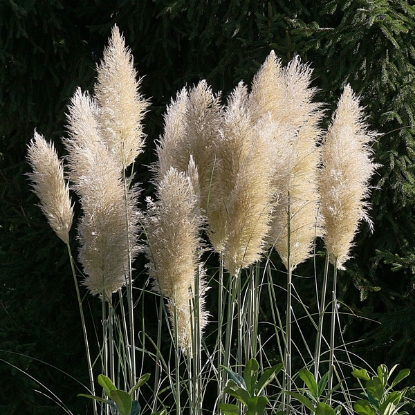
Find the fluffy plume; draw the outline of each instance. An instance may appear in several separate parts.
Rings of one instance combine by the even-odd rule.
[[[359,100],[353,93],[351,87],[347,85],[344,90],[322,146],[322,154],[323,166],[320,173],[321,207],[322,213],[325,219],[326,233],[324,240],[332,263],[336,264],[337,268],[341,269],[349,257],[349,252],[360,221],[365,220],[371,225],[367,212],[368,203],[364,200],[369,194],[369,181],[374,171],[377,166],[371,161],[372,152],[370,145],[376,135],[368,130],[363,117],[363,112],[359,105]]]
[[[198,171],[200,195],[200,205],[204,210],[208,210],[209,199],[212,177],[215,167],[215,143],[221,121],[222,111],[219,100],[219,96],[215,96],[205,81],[201,81],[196,87],[191,88],[189,92],[185,89],[179,92],[176,98],[167,109],[164,119],[165,123],[164,133],[159,142],[157,148],[158,161],[155,167],[156,180],[160,181],[168,170],[173,167],[182,172],[186,172],[192,155]]]
[[[64,179],[64,171],[63,166],[52,143],[47,143],[43,136],[35,132],[34,136],[29,145],[27,159],[33,170],[33,173],[29,174],[34,192],[39,198],[41,203],[40,206],[50,225],[59,238],[65,243],[69,243],[69,232],[71,228],[73,219],[73,209],[69,195],[69,189]]]
[[[199,278],[199,289],[200,293],[199,304],[200,327],[202,330],[207,321],[204,309],[204,293],[206,289],[204,281],[204,272],[199,265],[200,243],[198,234],[201,222],[198,212],[197,200],[190,180],[185,173],[170,168],[160,182],[157,189],[157,202],[148,201],[148,212],[145,218],[145,228],[148,240],[146,251],[147,256],[150,261],[148,266],[150,274],[155,282],[155,287],[167,299],[172,323],[177,330],[179,344],[184,352],[188,352],[191,346],[192,295],[195,291],[195,278]]]
[[[126,48],[124,39],[120,34],[118,27],[114,26],[108,46],[105,50],[103,60],[97,68],[98,75],[95,87],[95,94],[100,110],[97,114],[102,137],[107,146],[114,154],[116,159],[124,169],[131,164],[142,151],[144,143],[144,135],[141,123],[149,103],[139,93],[139,82],[134,68],[133,57],[128,48]]]
[[[286,267],[294,268],[309,257],[315,237],[320,233],[316,218],[319,200],[317,189],[317,170],[320,160],[319,150],[317,145],[320,135],[318,124],[322,115],[317,104],[311,101],[316,90],[310,88],[311,72],[308,66],[301,64],[299,58],[295,58],[283,69],[272,51],[254,78],[250,103],[255,108],[256,120],[267,116],[271,117],[279,126],[275,139],[277,146],[276,171],[273,183],[275,193],[273,219],[268,243],[274,246],[279,253]]]
[[[246,87],[241,82],[230,96],[225,112],[220,135],[217,140],[217,165],[213,178],[208,215],[209,227],[209,237],[216,251],[223,253],[225,266],[232,275],[237,274],[239,270],[246,267],[260,259],[269,227],[273,190],[271,184],[273,177],[276,151],[273,146],[274,124],[259,123],[255,126],[252,122]]]
[[[79,237],[81,245],[79,258],[87,275],[84,283],[92,294],[104,295],[105,300],[110,301],[111,295],[125,284],[128,277],[129,251],[132,258],[137,251],[136,240],[138,213],[134,207],[136,203],[136,193],[134,189],[129,192],[126,198],[119,165],[100,137],[95,115],[97,107],[93,100],[87,95],[78,90],[72,99],[68,116],[68,127],[69,137],[63,140],[68,152],[69,175],[74,189],[79,195],[83,211],[79,226]]]

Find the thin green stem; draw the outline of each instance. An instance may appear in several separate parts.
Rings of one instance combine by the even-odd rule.
[[[319,309],[319,320],[318,329],[317,333],[315,346],[314,365],[314,376],[317,382],[318,381],[319,373],[319,369],[321,354],[322,333],[325,311],[325,301],[326,297],[328,280],[329,262],[329,253],[327,252],[325,264],[322,289],[321,290],[321,295]]]
[[[91,360],[90,349],[88,339],[87,331],[80,292],[76,275],[74,259],[73,258],[69,242],[66,245],[67,247],[74,283],[77,296],[78,304],[80,315],[83,334],[86,352],[86,353],[90,383],[91,394],[95,396],[95,385],[94,381],[93,368]],[[93,404],[94,415],[98,415],[97,404],[94,399]]]
[[[330,338],[330,344],[329,365],[328,387],[330,392],[333,388],[333,377],[334,361],[335,339],[336,320],[337,314],[337,258],[335,258],[334,265],[333,279],[332,298],[332,313],[331,317]],[[331,404],[331,394],[328,402]]]
[[[224,272],[223,255],[224,254],[220,253],[219,279],[218,292],[218,332],[217,336],[218,358],[218,363],[217,367],[218,373],[218,392],[217,396],[220,397],[222,393],[225,386],[221,367],[223,364],[223,354],[224,350],[223,343],[223,335],[222,328],[223,324],[224,308],[223,310],[224,304],[223,300],[224,294]]]
[[[164,303],[163,295],[159,295],[160,305],[159,303],[158,316],[157,336],[156,351],[155,369],[154,382],[154,386],[153,390],[155,395],[157,396],[157,392],[159,387],[160,369],[160,351],[161,347],[162,327]],[[157,404],[158,400],[154,399],[153,405],[152,412],[157,412]]]

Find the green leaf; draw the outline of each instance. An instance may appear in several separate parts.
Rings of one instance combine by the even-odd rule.
[[[111,402],[110,400],[104,399],[100,397],[87,394],[79,394],[76,396],[80,397],[84,397],[98,401],[103,403],[110,404],[111,404]]]
[[[254,396],[254,387],[255,387],[258,375],[258,371],[259,367],[258,362],[254,359],[250,359],[247,363],[245,368],[244,371],[244,379],[247,391],[252,396]]]
[[[370,378],[367,373],[367,370],[365,369],[355,369],[357,370],[353,370],[351,374],[356,378],[361,379],[366,381],[370,380]]]
[[[329,372],[326,372],[321,378],[319,382],[318,383],[318,397],[320,397],[323,393],[326,387],[328,380],[328,378]]]
[[[303,381],[306,385],[312,397],[314,397],[317,401],[319,397],[318,392],[318,387],[313,375],[308,369],[300,369],[299,374],[299,376]]]
[[[225,388],[224,389],[224,393],[226,393],[234,397],[242,403],[247,406],[250,396],[246,389],[239,387],[232,379],[230,380],[229,380]]]
[[[249,399],[248,404],[248,408],[246,414],[247,415],[263,415],[265,411],[266,406],[268,403],[268,399],[264,396],[257,396]]]
[[[117,406],[118,410],[119,411],[121,415],[131,415],[132,404],[132,400],[130,396],[127,392],[120,390],[112,390],[110,396]]]
[[[402,369],[394,379],[391,384],[390,387],[392,388],[404,379],[410,375],[410,369]]]
[[[381,381],[378,377],[372,377],[374,378],[366,382],[366,389],[368,394],[369,400],[373,405],[374,403],[377,407],[379,406],[379,402],[381,401],[383,397],[385,392],[384,387]],[[373,398],[373,401],[370,399]]]
[[[241,376],[234,372],[230,369],[224,366],[220,366],[227,372],[228,375],[237,385],[246,389],[246,386],[245,381]]]
[[[355,401],[354,407],[353,405],[354,409],[358,415],[376,415],[376,411],[375,411],[367,400],[360,400],[356,402]]]
[[[336,415],[334,409],[327,404],[320,402],[319,402],[315,411],[315,414],[318,415]]]
[[[258,395],[260,395],[268,384],[271,383],[278,373],[282,370],[284,364],[280,363],[270,368],[266,369],[258,381],[255,386],[255,390]]]
[[[144,384],[147,382],[151,375],[149,373],[145,373],[147,374],[144,374],[140,377],[135,385],[131,388],[129,392],[128,392],[131,397],[133,393]]]
[[[389,378],[389,371],[386,365],[382,364],[377,367],[377,371],[378,377],[384,387],[386,387],[388,378]]]
[[[284,392],[286,393],[293,397],[301,403],[307,408],[313,412],[315,412],[314,404],[312,403],[313,402],[303,395],[297,392]]]
[[[98,376],[98,382],[100,386],[104,388],[106,394],[110,397],[112,391],[117,389],[110,379],[106,376],[101,374],[99,375]]]
[[[239,415],[239,408],[237,405],[224,403],[220,403],[219,406],[220,410],[226,415]]]
[[[138,401],[134,400],[135,401],[132,401],[131,415],[139,415],[141,411],[141,407]]]

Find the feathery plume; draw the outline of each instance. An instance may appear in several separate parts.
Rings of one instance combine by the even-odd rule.
[[[97,82],[94,87],[96,99],[100,108],[96,115],[99,120],[100,132],[103,140],[114,154],[116,159],[124,169],[130,165],[143,150],[144,142],[144,135],[142,125],[142,121],[149,103],[139,92],[140,81],[136,80],[137,74],[134,68],[133,57],[129,49],[125,46],[125,42],[117,26],[114,26],[108,47],[104,51],[104,57],[97,69]]]
[[[365,220],[371,225],[367,212],[368,204],[365,200],[370,193],[369,181],[377,165],[372,162],[371,158],[372,152],[370,144],[377,135],[368,130],[364,120],[363,110],[359,105],[359,100],[353,93],[350,85],[346,85],[340,99],[322,146],[322,168],[320,172],[319,181],[321,192],[321,210],[325,220],[326,233],[324,240],[331,262],[336,264],[337,268],[342,269],[344,264],[349,258],[350,249],[360,221]]]
[[[209,228],[209,236],[212,244],[217,252],[222,252],[224,256],[224,266],[232,275],[236,275],[240,270],[259,260],[263,252],[265,239],[268,233],[271,211],[271,203],[273,195],[272,183],[275,163],[274,157],[276,152],[273,147],[274,123],[253,125],[246,87],[241,82],[229,97],[220,133],[216,141],[217,151],[217,167],[213,176],[210,205],[208,214]]]
[[[64,179],[64,171],[63,166],[52,143],[47,143],[43,136],[39,134],[35,131],[34,136],[28,146],[28,152],[27,159],[34,172],[28,175],[32,182],[33,191],[40,199],[40,206],[50,225],[59,238],[68,245],[69,242],[69,232],[71,228],[73,219],[73,207],[69,195],[69,189]]]
[[[301,64],[298,57],[294,58],[286,68],[281,68],[280,61],[276,59],[275,55],[272,51],[254,78],[250,101],[250,105],[255,108],[256,119],[260,119],[268,115],[280,126],[274,138],[277,150],[275,173],[273,184],[275,195],[272,221],[269,242],[279,253],[285,266],[294,268],[309,257],[315,237],[320,233],[316,218],[318,210],[319,196],[317,189],[317,168],[321,159],[317,145],[320,135],[318,124],[322,116],[319,104],[311,102],[316,89],[310,88],[311,72],[309,66]]]
[[[160,182],[157,189],[157,201],[153,202],[148,198],[148,211],[144,220],[148,243],[146,254],[150,262],[148,266],[150,276],[155,280],[155,288],[169,301],[168,305],[172,323],[177,330],[179,344],[185,353],[191,348],[191,305],[192,295],[195,291],[195,278],[199,278],[200,299],[199,299],[201,323],[199,328],[203,329],[207,320],[204,310],[204,271],[199,267],[200,243],[198,234],[201,222],[198,212],[197,200],[189,178],[184,172],[179,172],[174,168],[170,168]]]
[[[111,293],[124,286],[128,278],[128,254],[130,249],[133,258],[138,249],[136,244],[138,225],[138,213],[135,207],[137,195],[135,188],[130,190],[125,201],[125,191],[118,163],[110,152],[100,136],[95,115],[97,107],[93,99],[78,89],[71,101],[68,117],[68,128],[69,136],[63,140],[68,152],[69,176],[73,184],[74,189],[80,197],[83,213],[78,229],[81,246],[79,256],[81,262],[87,275],[84,283],[92,294],[102,295],[104,300],[111,301]]]
[[[188,91],[184,88],[177,95],[176,99],[170,104],[164,117],[165,126],[164,133],[157,146],[158,161],[154,169],[156,176],[156,181],[160,181],[168,170],[173,167],[182,172],[186,173],[191,155],[198,170],[200,194],[200,207],[208,211],[209,198],[213,173],[215,168],[215,143],[221,121],[222,113],[218,95],[215,96],[204,80],[197,85]]]

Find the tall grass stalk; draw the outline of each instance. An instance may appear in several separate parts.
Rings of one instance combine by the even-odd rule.
[[[316,338],[314,358],[314,376],[317,381],[319,378],[319,370],[321,354],[321,346],[323,334],[323,328],[324,318],[326,310],[326,306],[325,304],[327,291],[328,281],[329,265],[330,263],[329,258],[329,254],[327,253],[325,260],[324,272],[323,277],[323,282],[320,295],[320,301],[318,311],[318,328]]]
[[[77,297],[78,305],[81,321],[82,330],[84,341],[87,361],[89,381],[90,381],[90,390],[92,395],[95,395],[95,386],[93,368],[89,344],[88,337],[87,329],[85,319],[79,287],[78,282],[76,275],[75,263],[72,254],[71,248],[69,242],[66,243],[73,278]],[[93,407],[94,415],[98,415],[97,404],[95,400],[93,402]]]
[[[329,348],[330,352],[329,357],[329,370],[328,385],[329,391],[333,389],[333,378],[334,362],[335,344],[335,340],[336,322],[338,313],[337,300],[337,259],[335,258],[333,266],[334,269],[333,274],[332,297],[331,312],[330,337],[330,344]],[[331,401],[331,395],[330,397],[330,403]]]

